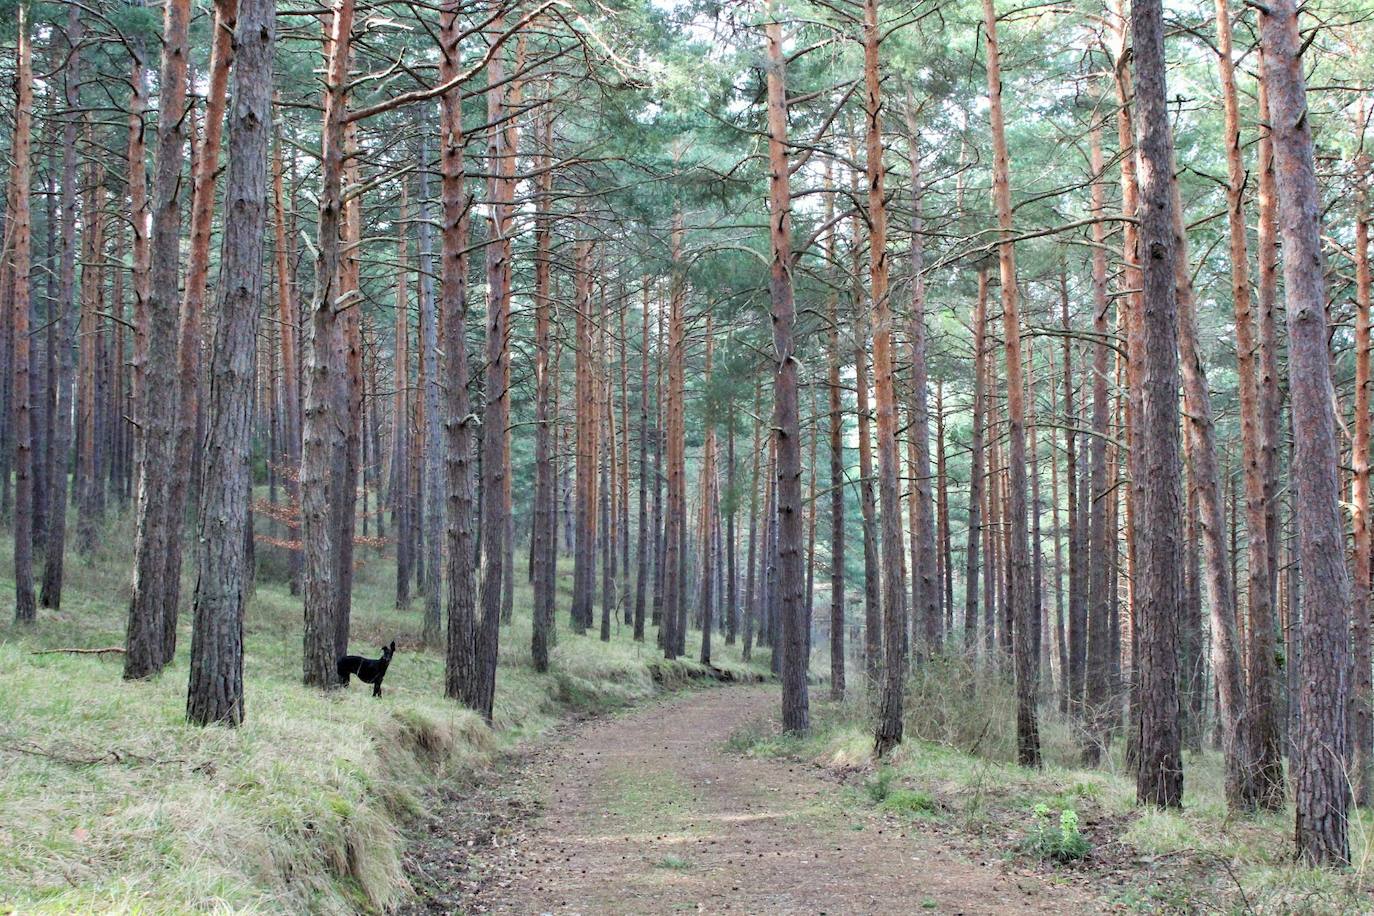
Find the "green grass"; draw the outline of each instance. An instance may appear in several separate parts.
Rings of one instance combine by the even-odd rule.
[[[1134,782],[1123,762],[1121,739],[1100,769],[1082,769],[1075,728],[1042,703],[1041,736],[1044,767],[1030,771],[1015,764],[1015,700],[1011,685],[974,669],[961,659],[936,659],[912,676],[907,699],[906,740],[880,766],[871,758],[873,711],[858,688],[844,704],[813,704],[811,736],[780,738],[764,727],[748,727],[731,736],[729,746],[738,753],[807,759],[847,774],[853,790],[836,794],[842,805],[877,807],[926,818],[1004,856],[1046,861],[1039,867],[1056,868],[1081,857],[1074,869],[1102,869],[1108,901],[1132,910],[1327,914],[1370,912],[1374,891],[1374,812],[1353,812],[1350,830],[1353,864],[1347,871],[1326,871],[1301,867],[1292,860],[1292,811],[1232,818],[1225,811],[1220,755],[1213,750],[1185,754],[1185,798],[1181,812],[1136,807]],[[1091,849],[1064,839],[1060,817],[1073,810]]]
[[[353,649],[369,655],[394,637],[399,647],[379,700],[364,686],[325,694],[300,686],[301,603],[279,582],[259,581],[246,612],[246,723],[238,729],[192,727],[184,722],[192,569],[187,568],[177,659],[159,678],[125,683],[119,656],[34,655],[44,648],[121,646],[128,598],[130,522],[112,520],[96,556],[69,556],[62,611],[40,611],[38,624],[27,629],[0,622],[0,910],[26,912],[348,912],[389,909],[410,893],[402,865],[405,827],[425,813],[428,794],[440,781],[463,778],[490,764],[502,750],[540,734],[569,713],[611,710],[691,682],[704,670],[692,660],[665,664],[652,644],[634,644],[627,627],[614,625],[611,643],[569,633],[565,624],[571,569],[562,569],[558,641],[549,675],[536,675],[529,666],[529,588],[517,580],[515,622],[502,630],[494,729],[442,695],[443,655],[418,649],[421,598],[407,611],[394,610],[394,565],[368,548],[356,578],[352,621]],[[762,674],[717,640],[717,666]],[[264,547],[260,571],[281,567]],[[0,554],[10,556],[9,539],[0,537]]]

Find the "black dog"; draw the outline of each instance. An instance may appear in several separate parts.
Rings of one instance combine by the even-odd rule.
[[[337,664],[337,671],[342,684],[348,685],[350,675],[357,675],[362,682],[373,685],[373,696],[380,696],[383,681],[395,651],[395,641],[388,646],[382,647],[382,656],[378,659],[370,659],[354,655],[347,655],[340,658]]]

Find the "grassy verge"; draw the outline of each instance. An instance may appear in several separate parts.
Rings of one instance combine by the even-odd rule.
[[[349,912],[387,909],[410,893],[402,867],[404,824],[424,812],[429,789],[489,765],[502,750],[541,733],[567,714],[614,709],[701,676],[702,667],[689,660],[666,665],[652,646],[633,643],[627,627],[616,625],[611,643],[569,634],[561,614],[551,673],[537,676],[529,666],[529,586],[517,582],[515,623],[503,629],[494,729],[442,696],[443,656],[418,649],[421,599],[408,611],[394,610],[394,566],[369,551],[358,573],[352,621],[354,650],[374,656],[378,645],[395,638],[399,648],[379,700],[361,685],[327,695],[300,686],[301,604],[280,583],[260,582],[246,612],[246,725],[236,730],[191,727],[183,722],[189,623],[184,603],[177,661],[159,678],[139,684],[122,682],[120,656],[33,654],[49,648],[118,646],[123,642],[129,571],[127,524],[111,525],[100,551],[91,558],[70,557],[62,611],[42,612],[35,628],[0,623],[0,912]],[[720,646],[718,667],[745,673],[736,648]],[[0,538],[0,555],[10,556],[9,540]]]
[[[871,757],[871,711],[861,698],[814,709],[814,731],[806,740],[781,736],[760,727],[734,734],[729,743],[739,753],[807,759],[830,768],[844,781],[843,803],[855,806],[874,805],[947,835],[979,856],[1000,856],[1017,868],[1033,868],[1063,880],[1084,885],[1111,906],[1140,911],[1246,913],[1368,913],[1374,908],[1374,815],[1361,811],[1351,822],[1353,868],[1340,873],[1299,867],[1292,860],[1292,811],[1241,818],[1228,817],[1224,806],[1220,755],[1211,750],[1186,754],[1184,810],[1166,812],[1136,807],[1134,780],[1126,775],[1119,740],[1103,769],[1081,768],[1078,738],[1071,724],[1042,707],[1041,735],[1046,766],[1036,772],[1015,765],[1015,700],[1010,685],[978,673],[961,660],[942,659],[912,678],[907,701],[907,741],[879,766]]]

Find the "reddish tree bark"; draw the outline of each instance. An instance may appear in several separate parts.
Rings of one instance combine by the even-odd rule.
[[[178,408],[175,431],[176,467],[191,468],[197,460],[197,431],[205,426],[199,414],[204,314],[216,181],[218,173],[229,75],[235,52],[234,37],[238,0],[216,0],[208,89],[206,97],[205,128],[194,170],[191,211],[191,240],[184,292],[177,334],[177,366]],[[182,531],[191,474],[175,474],[166,497],[169,529],[163,599],[165,607],[175,609],[179,603],[182,560]]]
[[[994,145],[993,178],[999,233],[999,264],[1007,372],[1008,446],[1008,487],[1007,523],[1010,548],[1008,558],[1010,620],[1013,624],[1013,660],[1017,697],[1017,733],[1018,761],[1024,766],[1039,766],[1041,760],[1036,705],[1037,681],[1034,650],[1039,615],[1034,603],[1027,525],[1027,502],[1028,488],[1025,447],[1025,411],[1018,297],[1012,228],[1009,159],[1003,122],[999,49],[994,0],[983,0],[989,111]]]
[[[1349,692],[1349,636],[1350,588],[1339,508],[1338,453],[1327,337],[1326,292],[1321,245],[1321,197],[1317,184],[1297,9],[1293,0],[1276,0],[1261,11],[1260,22],[1282,237],[1284,286],[1287,299],[1289,373],[1295,455],[1293,478],[1304,600],[1299,635],[1299,713],[1293,741],[1297,853],[1308,865],[1338,865],[1350,861],[1347,818],[1350,789],[1345,770]]]
[[[1350,748],[1352,781],[1355,803],[1366,808],[1374,801],[1374,767],[1370,763],[1374,750],[1374,688],[1372,684],[1370,619],[1371,556],[1374,540],[1371,536],[1369,451],[1370,447],[1370,389],[1374,382],[1371,376],[1371,333],[1370,328],[1371,286],[1369,252],[1369,212],[1366,186],[1371,177],[1368,155],[1361,153],[1357,159],[1356,224],[1353,256],[1356,270],[1355,404],[1354,429],[1352,443],[1352,509],[1354,541],[1354,559],[1352,647],[1354,656],[1350,717]]]
[[[37,618],[32,568],[34,479],[33,440],[33,415],[30,384],[30,336],[29,332],[32,248],[31,159],[33,107],[33,86],[30,2],[23,0],[19,6],[16,27],[16,98],[12,172],[14,197],[10,230],[13,237],[10,275],[13,283],[12,328],[14,339],[14,386],[13,391],[15,463],[16,472],[14,522],[15,620],[20,623],[31,623]]]
[[[473,682],[472,660],[468,651],[474,637],[474,558],[473,501],[471,465],[474,441],[467,388],[469,379],[468,358],[466,350],[468,211],[470,201],[465,189],[464,139],[460,89],[453,85],[440,95],[441,253],[439,320],[443,333],[445,403],[444,407],[446,508],[448,638],[445,669],[445,691],[447,697],[466,701],[464,685]],[[461,57],[460,0],[445,0],[441,10],[439,81],[447,86],[458,76]]]
[[[770,231],[771,253],[769,284],[775,354],[774,393],[774,438],[776,442],[776,514],[778,554],[778,587],[782,645],[781,674],[783,683],[782,714],[784,731],[804,735],[809,729],[809,702],[806,678],[806,610],[803,604],[801,466],[798,394],[798,366],[795,354],[795,312],[792,283],[791,199],[787,145],[787,100],[782,28],[775,0],[770,5],[765,31],[768,51],[767,78],[767,103]],[[895,556],[900,564],[900,543]]]

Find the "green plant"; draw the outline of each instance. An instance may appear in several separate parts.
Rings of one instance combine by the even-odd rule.
[[[910,789],[897,789],[890,791],[883,805],[891,810],[912,814],[932,814],[936,812],[939,806],[935,799],[928,793],[923,791]]]
[[[674,855],[668,855],[654,863],[654,867],[672,870],[687,870],[691,868],[691,863],[685,859]]]
[[[1062,808],[1056,824],[1051,807],[1042,803],[1034,806],[1032,827],[1023,845],[1030,852],[1043,859],[1066,862],[1082,859],[1091,849],[1091,845],[1080,831],[1078,813],[1072,808]]]
[[[872,777],[865,782],[865,791],[871,801],[876,804],[886,801],[891,793],[891,783],[895,773],[890,769],[885,767],[878,770]]]

